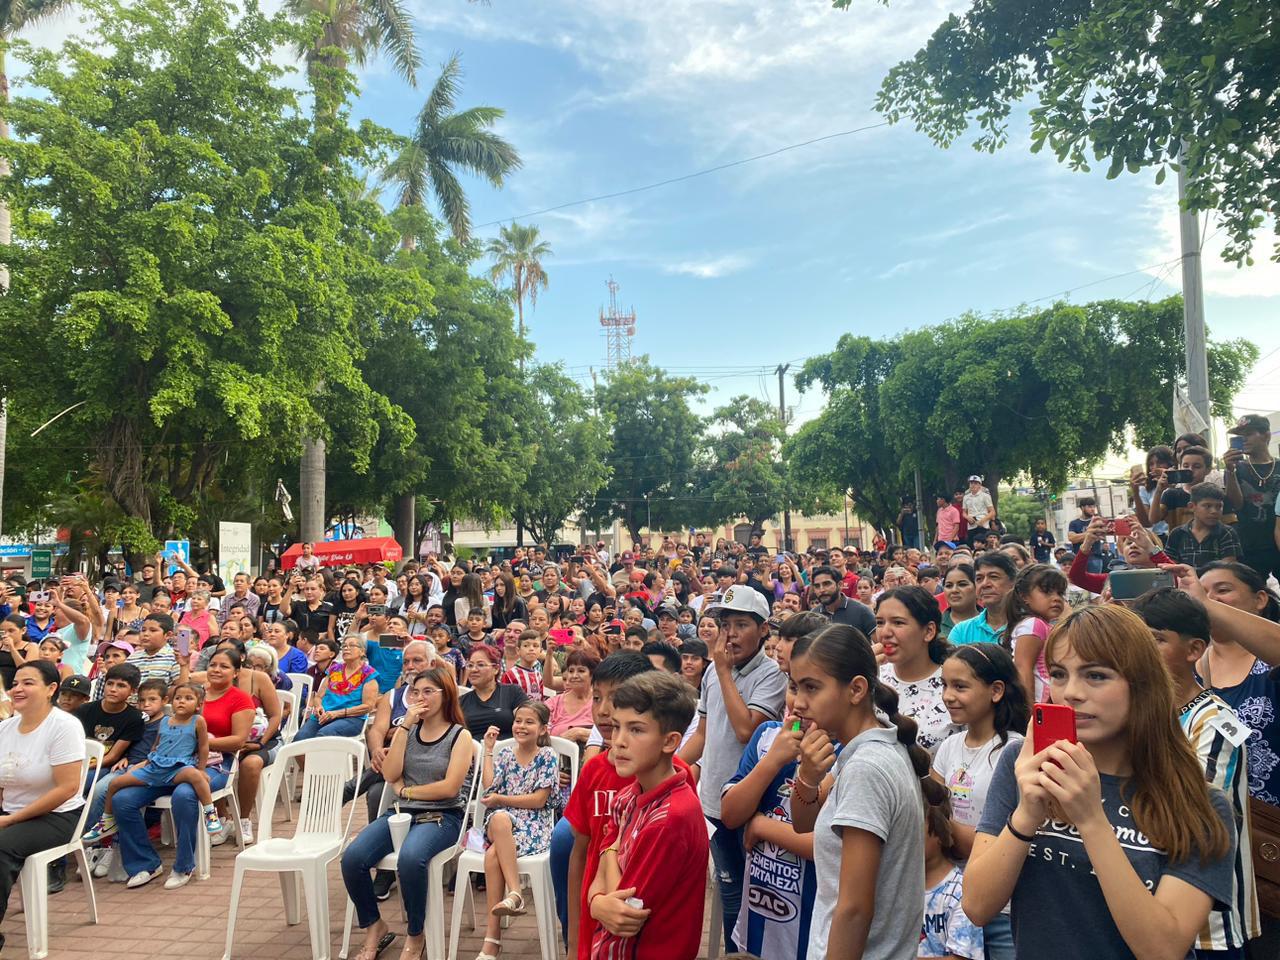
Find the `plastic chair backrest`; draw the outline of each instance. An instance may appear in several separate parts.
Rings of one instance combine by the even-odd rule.
[[[300,706],[305,709],[314,687],[314,679],[306,673],[286,673],[293,685],[293,692],[297,698]]]
[[[300,713],[296,696],[292,691],[278,690],[277,695],[281,702],[282,711],[288,709],[280,732],[283,739],[286,743],[291,742],[300,725]]]
[[[312,836],[340,840],[347,835],[357,805],[352,803],[344,822],[342,813],[344,787],[353,766],[357,783],[362,773],[364,752],[360,743],[346,737],[319,737],[283,746],[271,767],[267,793],[270,810],[259,818],[263,842],[270,839],[271,818],[279,793],[279,784],[289,760],[300,757],[305,758],[299,814],[293,837]]]
[[[570,772],[570,792],[576,787],[580,766],[580,756],[579,745],[574,741],[560,737],[552,736],[549,743],[562,760],[568,759]],[[561,769],[565,766],[562,762]]]
[[[86,755],[81,764],[79,795],[83,797],[87,789],[91,798],[92,790],[100,774],[101,764],[106,752],[103,744],[96,740],[86,739]],[[91,802],[87,799],[82,806],[73,837],[77,838],[83,835],[86,829],[86,820]]]

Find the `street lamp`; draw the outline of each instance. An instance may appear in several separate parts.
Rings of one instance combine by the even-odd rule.
[[[650,499],[650,495],[647,491],[644,495],[646,503],[647,520],[646,525],[647,533],[651,539],[652,533],[652,525]]]

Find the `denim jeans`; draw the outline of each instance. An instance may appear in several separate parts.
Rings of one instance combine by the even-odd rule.
[[[461,831],[462,811],[445,812],[440,823],[413,824],[398,854],[397,866],[399,886],[407,922],[407,934],[412,937],[422,934],[425,922],[428,876],[426,867],[432,858],[455,844]],[[381,859],[393,851],[388,819],[389,812],[367,825],[348,846],[342,855],[341,868],[347,892],[355,907],[359,925],[363,930],[381,918],[375,895],[371,871]]]
[[[569,865],[574,842],[573,830],[567,818],[562,817],[555,825],[552,836],[550,850],[550,866],[556,907],[566,948],[568,943],[568,877]],[[589,878],[584,878],[584,882],[589,882]]]
[[[173,870],[178,873],[189,873],[195,870],[195,847],[198,831],[205,829],[201,817],[200,805],[193,788],[188,784],[154,787],[130,787],[119,791],[112,800],[118,831],[117,836],[122,864],[129,876],[145,871],[153,871],[161,866],[161,861],[150,841],[143,817],[143,809],[159,797],[170,794],[175,835],[176,855]],[[225,787],[228,777],[227,772],[217,768],[208,768],[213,792]]]
[[[345,717],[330,721],[322,726],[318,718],[312,714],[300,726],[294,738],[294,742],[322,736],[355,737],[359,735],[365,727],[365,716],[353,717]]]
[[[89,809],[86,822],[88,829],[95,825],[104,813],[107,791],[111,782],[127,770],[114,771],[108,770],[100,773],[91,798],[89,798]]]
[[[1012,932],[1010,915],[1002,912],[982,928],[983,932],[985,955],[986,960],[1015,960],[1016,956]]]
[[[732,935],[739,914],[743,892],[746,861],[741,831],[727,829],[718,819],[708,818],[715,828],[710,843],[710,850],[716,870],[718,887],[723,909],[725,953],[735,953],[738,949]]]

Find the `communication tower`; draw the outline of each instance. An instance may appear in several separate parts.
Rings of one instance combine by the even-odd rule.
[[[607,283],[610,294],[608,312],[602,307],[600,313],[600,324],[604,328],[606,339],[606,369],[613,369],[628,364],[632,360],[631,342],[636,330],[636,318],[634,307],[625,314],[620,312],[617,300],[618,285],[611,276]]]

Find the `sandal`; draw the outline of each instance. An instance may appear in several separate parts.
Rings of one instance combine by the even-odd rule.
[[[484,944],[492,943],[497,944],[501,950],[501,941],[494,938],[485,937],[482,946],[482,950],[474,960],[499,960],[497,955],[488,953],[483,947]]]
[[[526,908],[521,891],[512,891],[495,905],[491,912],[493,916],[499,917],[512,916],[520,916],[526,914]]]
[[[360,954],[357,954],[355,960],[376,960],[382,953],[395,939],[395,933],[387,932],[381,936],[374,950],[371,955],[366,955],[363,949]]]

